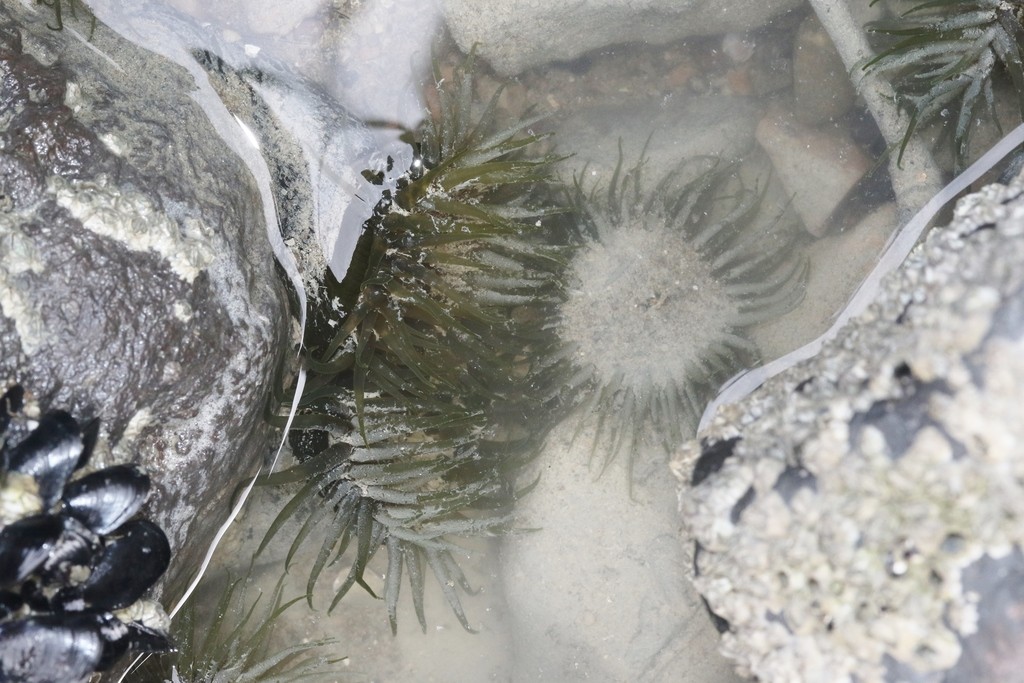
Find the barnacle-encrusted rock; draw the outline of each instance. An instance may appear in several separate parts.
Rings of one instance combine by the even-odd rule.
[[[1007,186],[994,185],[960,202],[952,226],[934,230],[884,286],[875,304],[816,357],[779,375],[742,402],[722,409],[709,429],[677,455],[675,470],[688,483],[679,496],[688,538],[697,539],[696,585],[724,627],[723,650],[762,681],[998,681],[1019,670],[1019,654],[1006,643],[1019,643],[1024,631],[1024,558],[1024,421],[1020,419],[1024,366],[1024,181]]]
[[[166,529],[177,560],[170,574],[192,569],[216,528],[208,514],[228,494],[240,471],[249,470],[265,451],[261,417],[284,309],[266,238],[258,193],[247,171],[220,140],[188,93],[195,88],[189,74],[123,41],[100,24],[90,38],[87,25],[68,23],[61,32],[45,27],[53,12],[40,5],[38,15],[20,3],[3,3],[0,10],[0,385],[18,382],[30,387],[41,403],[62,405],[85,420],[102,414],[103,426],[94,460],[98,468],[137,453],[154,481],[148,513]]]

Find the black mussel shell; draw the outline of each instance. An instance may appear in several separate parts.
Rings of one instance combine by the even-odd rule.
[[[14,385],[5,391],[0,397],[0,435],[5,432],[10,421],[11,416],[22,411],[24,404],[24,389],[19,385]]]
[[[49,509],[59,498],[68,479],[86,452],[85,445],[77,422],[65,411],[53,411],[43,416],[36,428],[26,437],[7,451],[4,466],[5,471],[12,471],[30,475],[37,481],[45,510]]]
[[[104,642],[103,652],[99,661],[96,665],[96,671],[102,671],[108,669],[123,655],[127,652],[130,643],[128,626],[109,612],[97,612],[90,615],[96,622]]]
[[[102,539],[76,519],[62,515],[59,519],[63,529],[61,535],[51,549],[45,561],[37,569],[34,576],[21,584],[21,597],[34,611],[50,611],[56,607],[52,602],[54,596],[63,587],[79,585],[90,576],[94,564],[98,559],[103,549]]]
[[[123,525],[117,537],[109,541],[94,566],[92,574],[81,585],[64,589],[55,598],[55,604],[67,610],[81,610],[87,607],[102,610],[114,610],[123,608],[135,602],[157,581],[169,565],[171,553],[168,540],[161,528],[147,519],[129,521]]]
[[[24,604],[24,600],[18,593],[3,589],[0,593],[0,620],[4,620],[21,609]]]
[[[150,628],[138,622],[131,622],[127,624],[129,632],[128,639],[128,648],[134,652],[160,654],[175,652],[177,648],[168,632],[160,629]]]
[[[88,463],[97,442],[99,434],[100,423],[99,419],[92,419],[81,429],[82,446],[82,450],[76,463],[74,469],[77,470],[83,467]]]
[[[127,620],[123,610],[113,614],[108,612],[96,614],[105,643],[103,656],[97,666],[97,670],[106,670],[129,650],[138,653],[166,653],[175,651],[175,647],[166,628],[151,628],[141,621]]]
[[[79,520],[97,534],[104,535],[111,533],[134,515],[145,501],[149,491],[150,481],[138,466],[130,465],[118,465],[94,472],[69,483],[65,488],[63,498],[65,513]]]
[[[0,623],[0,680],[9,683],[52,683],[57,681],[71,683],[83,680],[94,672],[102,657],[105,643],[94,620],[90,615],[47,614]]]
[[[4,526],[0,533],[0,587],[8,587],[23,580],[44,563],[63,532],[63,525],[59,518],[49,515],[34,515]]]

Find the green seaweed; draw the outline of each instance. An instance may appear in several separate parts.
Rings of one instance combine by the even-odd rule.
[[[337,642],[332,638],[302,642],[277,649],[271,648],[271,640],[278,619],[303,597],[283,601],[283,576],[269,595],[259,592],[250,600],[248,594],[248,576],[237,579],[226,577],[205,586],[219,596],[211,614],[201,614],[194,600],[189,602],[174,622],[172,634],[179,648],[176,653],[148,658],[132,676],[132,680],[168,683],[286,683],[302,680],[337,680],[338,672],[331,666],[341,660],[327,658],[324,648]]]

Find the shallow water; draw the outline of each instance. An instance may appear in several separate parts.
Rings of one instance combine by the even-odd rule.
[[[834,88],[833,99],[847,97],[834,73],[802,74],[813,81],[794,87],[794,65],[809,11],[800,7],[759,28],[663,43],[607,47],[569,61],[557,61],[507,79],[481,67],[476,86],[483,101],[503,84],[500,109],[513,119],[536,107],[552,115],[535,127],[552,132],[562,178],[591,188],[608,185],[621,163],[630,168],[642,160],[650,188],[685,159],[714,154],[736,162],[745,184],[763,193],[753,229],[760,239],[785,240],[810,263],[802,304],[746,331],[764,360],[782,355],[822,333],[872,267],[898,223],[891,193],[875,168],[880,137],[856,102],[830,116],[828,100],[808,105],[806,91]],[[358,680],[563,680],[568,676],[600,680],[643,667],[622,644],[623,630],[644,631],[644,638],[630,641],[634,650],[647,648],[646,680],[659,680],[687,655],[697,680],[731,680],[726,666],[714,658],[714,642],[698,602],[685,585],[689,549],[676,537],[674,488],[656,462],[643,463],[633,500],[618,462],[597,484],[583,447],[559,434],[537,465],[544,483],[524,501],[526,526],[547,527],[507,542],[477,541],[461,560],[481,594],[462,600],[479,635],[465,634],[438,591],[427,588],[428,634],[422,637],[407,596],[403,597],[397,638],[391,638],[383,605],[355,588],[330,618],[322,612],[334,592],[328,578],[317,589],[318,614],[297,605],[286,614],[277,636],[285,642],[335,635],[341,670]],[[200,3],[192,0],[145,3],[110,0],[89,4],[99,19],[124,35],[184,66],[196,77],[196,97],[232,148],[248,163],[263,190],[269,237],[295,283],[311,284],[306,273],[329,264],[340,279],[346,268],[360,228],[381,195],[359,175],[364,169],[384,170],[389,155],[405,167],[412,158],[397,134],[417,127],[432,107],[426,93],[435,59],[444,75],[462,55],[444,30],[452,4],[412,0]],[[293,252],[284,247],[290,219],[274,191],[280,171],[266,159],[280,156],[299,166],[308,161],[310,211],[317,238]],[[213,572],[240,570],[282,502],[262,492],[241,520]],[[601,348],[613,361],[655,339],[686,339],[693,319],[712,319],[690,311],[687,319],[646,318],[637,323],[667,326],[639,339],[614,334]],[[659,598],[680,605],[652,618],[610,604]],[[267,551],[254,579],[271,587],[283,570],[276,560],[287,546]],[[658,284],[659,291],[641,294],[651,311],[671,311],[669,285]],[[382,553],[371,567],[371,587],[380,593],[385,568]],[[273,125],[284,126],[293,141],[290,147],[272,147]],[[244,88],[255,89],[274,118],[254,110]],[[683,632],[702,652],[676,655]],[[544,642],[555,642],[568,659],[560,662],[544,651]],[[651,349],[649,375],[666,366]],[[616,564],[628,549],[640,556],[629,566]],[[645,557],[665,545],[673,547],[665,558]],[[624,541],[623,550],[607,552],[609,540]],[[304,590],[304,573],[299,570],[293,590]],[[566,535],[554,548],[541,539]],[[809,116],[812,105],[826,112]]]

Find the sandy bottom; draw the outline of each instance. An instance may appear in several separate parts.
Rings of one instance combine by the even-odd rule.
[[[666,475],[664,457],[641,452],[631,499],[623,457],[613,462],[602,475],[590,464],[591,442],[584,433],[573,439],[577,424],[570,419],[550,435],[548,451],[538,465],[540,480],[534,492],[522,505],[522,524],[540,531],[508,537],[502,545],[501,565],[511,621],[517,681],[663,681],[721,683],[736,681],[729,664],[717,654],[717,637],[702,603],[687,579],[692,562],[691,545],[681,539],[674,481]]]
[[[585,438],[570,440],[576,424],[566,423],[553,434],[548,452],[539,462],[540,483],[524,503],[520,522],[525,531],[505,538],[479,541],[458,559],[478,593],[462,600],[476,634],[466,633],[452,613],[431,575],[426,590],[427,633],[421,632],[405,585],[400,603],[398,636],[391,635],[384,604],[356,586],[330,615],[325,612],[333,596],[332,580],[343,579],[349,565],[325,571],[316,589],[313,612],[302,601],[289,609],[276,627],[275,642],[281,647],[329,636],[338,640],[324,655],[344,658],[324,680],[354,681],[672,681],[713,683],[738,681],[717,651],[717,638],[702,604],[686,578],[691,559],[688,545],[680,541],[674,484],[661,463],[647,463],[631,500],[623,470],[616,462],[600,479],[588,464],[589,447]],[[273,491],[257,491],[253,504],[233,528],[220,553],[221,561],[237,574],[236,558],[248,557],[285,500]],[[307,573],[318,548],[309,543],[293,564],[284,593],[286,598],[304,594]],[[252,571],[253,584],[271,592],[283,571],[282,563],[260,560]],[[374,590],[382,589],[387,554],[381,550],[366,578]],[[296,530],[285,528],[263,556],[283,556]],[[218,596],[199,596],[200,604],[213,605]]]
[[[578,416],[553,430],[546,452],[536,463],[539,485],[521,504],[520,525],[527,531],[504,538],[463,542],[466,552],[458,559],[478,593],[462,600],[475,634],[465,632],[449,608],[432,576],[428,574],[426,595],[427,633],[420,631],[406,584],[401,598],[397,638],[391,634],[384,603],[355,586],[330,616],[325,612],[334,594],[334,579],[343,579],[349,565],[326,569],[316,589],[313,612],[302,602],[292,607],[281,620],[275,636],[280,647],[330,636],[339,642],[324,654],[344,660],[333,666],[338,674],[323,680],[368,681],[692,681],[696,683],[730,683],[739,680],[718,652],[718,637],[689,581],[692,544],[681,536],[676,505],[676,488],[662,457],[640,453],[632,499],[628,489],[622,456],[601,476],[589,463],[591,446],[585,434],[573,441]],[[873,262],[873,254],[884,240],[889,216],[883,215],[858,230],[819,241],[811,252],[812,266],[807,298],[795,311],[756,332],[761,343],[773,352],[795,347],[824,328],[842,300],[836,282],[851,285]],[[238,575],[285,500],[280,492],[258,489],[242,518],[236,522],[222,548],[218,563]],[[284,528],[252,573],[255,583],[270,592],[285,569],[268,558],[283,557],[296,529]],[[302,595],[317,546],[308,542],[290,571],[284,597]],[[369,584],[381,593],[387,553],[381,549],[366,576]],[[216,596],[206,596],[205,604],[215,603]]]
[[[385,604],[356,585],[331,614],[326,613],[338,585],[347,575],[348,563],[326,568],[315,588],[312,611],[304,601],[295,604],[279,619],[274,634],[275,648],[331,637],[338,643],[321,651],[326,658],[342,660],[327,668],[336,674],[319,680],[378,682],[391,681],[470,681],[511,680],[511,664],[507,619],[498,573],[494,562],[497,555],[496,540],[486,538],[457,558],[478,594],[461,597],[475,633],[466,632],[451,611],[432,575],[427,576],[424,602],[428,628],[425,634],[420,628],[409,593],[408,583],[403,584],[399,605],[397,637],[391,634]],[[243,517],[237,521],[218,552],[216,573],[226,570],[236,576],[246,568],[238,559],[250,557],[286,499],[277,491],[257,490]],[[298,525],[286,526],[258,559],[251,574],[250,590],[271,592],[285,571],[283,563],[269,558],[284,558]],[[305,595],[308,571],[320,547],[312,536],[294,560],[285,580],[284,599]],[[382,548],[364,577],[378,595],[382,594],[387,552]],[[212,605],[219,596],[198,596],[202,604]]]

